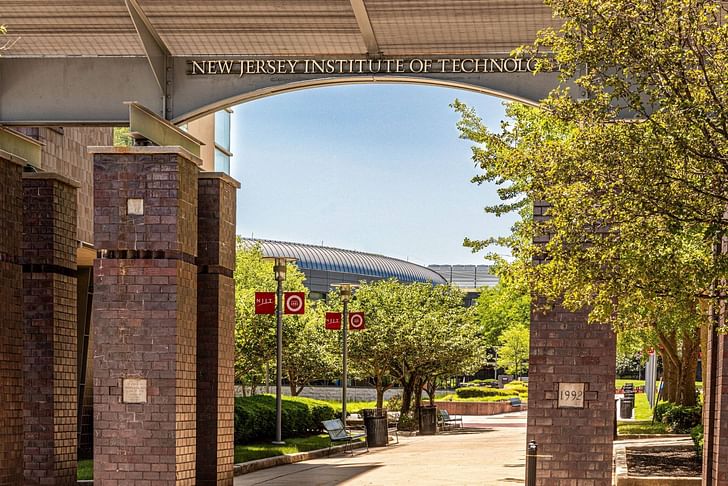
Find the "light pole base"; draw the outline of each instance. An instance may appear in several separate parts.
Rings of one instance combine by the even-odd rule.
[[[283,441],[272,441],[272,444],[275,445],[285,445],[285,442]]]

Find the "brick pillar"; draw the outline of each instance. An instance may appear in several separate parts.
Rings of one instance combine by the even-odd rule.
[[[197,422],[197,485],[233,485],[234,371],[235,346],[234,341],[235,315],[233,271],[235,264],[235,241],[236,193],[239,183],[225,174],[202,172],[199,176],[198,251],[198,266],[197,393],[198,399]]]
[[[527,441],[536,440],[538,448],[537,484],[541,486],[610,486],[612,482],[613,426],[615,418],[614,385],[616,362],[616,340],[610,326],[587,324],[588,311],[570,312],[558,305],[546,313],[537,309],[538,301],[534,299],[531,315]],[[559,384],[583,384],[583,408],[558,408]],[[534,219],[544,218],[545,203],[537,203],[534,208]],[[549,240],[545,236],[542,243]]]
[[[712,428],[714,444],[712,454],[704,450],[703,463],[703,485],[708,486],[728,486],[728,419],[722,420],[720,415],[728,410],[728,335],[719,334],[715,343],[711,333],[709,333],[708,344],[708,358],[702,362],[708,368],[706,390],[716,390],[715,403],[715,409],[711,409],[708,392],[705,396],[704,423],[706,434]],[[717,368],[714,376],[710,365],[713,352],[717,353]],[[708,469],[712,469],[712,476],[708,482]],[[715,378],[716,382],[715,389],[709,385]],[[706,446],[709,441],[706,436]],[[725,317],[725,308],[722,313]]]
[[[139,147],[120,149],[103,147],[94,149],[95,191],[95,245],[100,255],[94,265],[95,290],[93,344],[94,376],[94,481],[108,485],[124,484],[195,485],[197,268],[194,262],[197,249],[197,179],[199,159],[177,147]]]
[[[23,162],[0,150],[0,307],[2,311],[0,322],[0,486],[14,486],[22,483],[23,471],[23,419],[22,362],[23,346],[22,335],[23,325],[22,304],[22,268],[20,259],[22,235],[22,210],[23,206],[22,177]]]
[[[24,321],[23,344],[24,356],[23,373],[24,395],[24,442],[25,484],[76,485],[77,421],[77,336],[76,219],[77,183],[54,173],[29,173],[23,175],[24,204],[23,219],[23,307]]]

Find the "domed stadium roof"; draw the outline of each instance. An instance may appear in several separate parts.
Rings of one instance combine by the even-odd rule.
[[[296,265],[302,270],[316,270],[354,274],[364,277],[379,279],[394,277],[403,282],[430,282],[434,284],[447,284],[446,280],[438,273],[428,268],[405,261],[380,255],[329,247],[298,243],[244,238],[244,243],[250,247],[259,244],[263,255],[270,257],[281,256],[297,258]]]

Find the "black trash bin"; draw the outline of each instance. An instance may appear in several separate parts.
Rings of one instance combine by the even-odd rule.
[[[363,409],[361,410],[367,435],[367,439],[368,447],[383,447],[388,445],[388,418],[387,414],[388,410],[385,408],[376,408],[372,409]]]
[[[419,435],[435,435],[437,428],[437,406],[421,406],[419,409]]]
[[[631,419],[633,411],[634,403],[633,399],[625,397],[621,400],[620,407],[620,417],[623,419]]]

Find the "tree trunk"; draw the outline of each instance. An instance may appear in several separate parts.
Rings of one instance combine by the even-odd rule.
[[[404,378],[401,379],[401,383],[403,388],[402,399],[402,404],[401,415],[408,415],[411,410],[411,404],[415,379],[412,376],[410,379]]]

